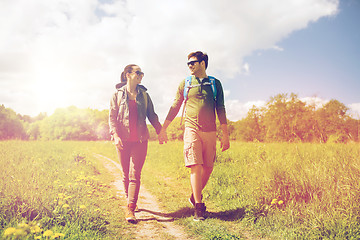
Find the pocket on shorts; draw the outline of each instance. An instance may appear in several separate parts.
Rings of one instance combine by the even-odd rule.
[[[189,142],[189,143],[184,144],[184,154],[185,166],[190,167],[191,165],[198,164],[198,160],[194,151],[194,144],[193,142]]]
[[[184,144],[184,148],[183,153],[184,151],[184,157],[187,163],[187,159],[193,155],[192,150],[192,142],[185,142]]]

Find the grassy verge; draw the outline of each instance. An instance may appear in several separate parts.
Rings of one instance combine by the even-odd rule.
[[[58,238],[77,239],[128,239],[131,230],[127,229],[123,220],[123,213],[119,207],[119,202],[109,184],[112,179],[94,159],[89,149],[97,147],[100,143],[84,142],[30,142],[9,141],[0,143],[0,167],[2,171],[0,185],[0,237],[7,239],[54,239]]]
[[[150,142],[148,158],[143,171],[143,182],[162,202],[167,210],[173,213],[178,223],[186,226],[189,231],[206,239],[240,239],[246,235],[248,229],[256,229],[258,237],[265,236],[277,239],[360,239],[359,215],[360,211],[360,189],[358,177],[360,172],[360,147],[356,144],[277,144],[243,143],[233,142],[230,150],[221,154],[219,150],[214,172],[204,192],[204,199],[210,212],[209,219],[199,224],[192,221],[192,211],[187,201],[190,194],[189,171],[183,166],[182,147],[182,142],[172,142],[163,146]]]

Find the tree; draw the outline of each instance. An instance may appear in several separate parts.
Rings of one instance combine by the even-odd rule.
[[[29,140],[36,140],[40,138],[40,127],[39,122],[35,122],[30,124],[27,126],[27,135]]]
[[[347,135],[349,140],[354,141],[359,141],[360,125],[360,120],[357,120],[352,118],[348,118],[345,123],[345,129],[346,135]]]
[[[253,106],[249,111],[246,118],[235,123],[234,126],[236,132],[235,137],[237,139],[245,141],[263,141],[264,139],[264,127],[262,121],[262,110],[260,109],[255,106]]]
[[[332,135],[337,138],[342,138],[344,142],[348,138],[345,126],[345,124],[350,117],[349,117],[347,113],[348,109],[344,104],[336,100],[332,99],[321,108],[316,113],[317,128],[322,142],[327,142],[330,136]]]
[[[287,94],[279,94],[274,97],[271,97],[269,102],[266,105],[267,108],[264,114],[264,120],[263,120],[266,131],[265,137],[267,141],[275,141],[279,142],[288,140],[291,134],[290,123],[289,118],[292,117],[288,114],[287,107]]]
[[[54,139],[63,140],[106,140],[110,139],[109,128],[107,123],[108,115],[108,110],[101,111],[97,110],[87,109],[79,109],[73,106],[64,109],[60,108],[55,111],[53,115],[41,121],[40,125],[40,135],[42,139],[47,140],[56,140]]]
[[[26,137],[26,133],[25,131],[22,123],[15,112],[11,109],[7,108],[6,109],[4,105],[0,105],[0,140],[17,139],[25,139]]]
[[[306,106],[306,103],[299,100],[296,94],[291,94],[290,98],[287,102],[287,109],[286,114],[288,115],[289,127],[290,134],[288,137],[287,141],[293,142],[298,141],[302,142],[305,141],[311,141],[314,135],[313,128],[313,120],[312,116],[311,108]]]
[[[303,102],[299,100],[297,94],[291,93],[289,98],[287,94],[279,94],[271,98],[269,102],[266,105],[266,109],[264,110],[263,123],[266,132],[265,137],[265,141],[276,141],[281,142],[285,141],[292,142],[297,141],[301,142],[313,140],[315,136],[314,125],[314,115],[312,110],[312,106],[308,106]]]

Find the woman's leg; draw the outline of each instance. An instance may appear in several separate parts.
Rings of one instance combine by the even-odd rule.
[[[141,176],[141,171],[143,167],[146,158],[148,142],[146,141],[141,143],[140,142],[136,143],[134,143],[131,153],[130,173],[129,176],[129,193],[128,204],[136,205],[138,198],[140,188]]]
[[[119,161],[121,165],[122,174],[123,178],[123,182],[125,193],[128,200],[129,181],[129,177],[130,159],[131,147],[129,143],[124,143],[123,149],[120,150],[120,149],[116,147],[117,152]]]

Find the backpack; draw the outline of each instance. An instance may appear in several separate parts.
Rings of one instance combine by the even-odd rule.
[[[191,85],[192,76],[187,76],[185,80],[184,93],[184,104],[181,118],[180,123],[181,126],[182,124],[182,122],[185,111],[185,106],[188,98],[188,93],[191,88],[201,86],[201,84],[193,85]],[[213,93],[214,101],[216,101],[217,91],[216,85],[215,82],[215,78],[211,76],[208,76],[209,80],[209,83],[202,84],[205,85],[211,85],[211,88]]]
[[[187,100],[187,96],[189,91],[191,88],[200,86],[200,84],[196,85],[191,85],[192,77],[193,76],[187,76],[185,80],[184,93],[184,97],[185,101]],[[211,85],[211,88],[213,93],[214,101],[216,101],[217,91],[216,85],[215,82],[215,78],[211,76],[208,76],[209,80],[210,83],[206,83],[203,85]]]

